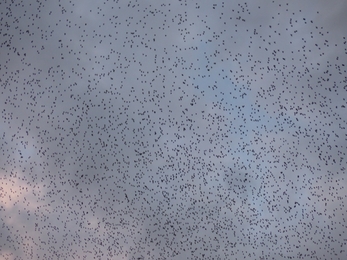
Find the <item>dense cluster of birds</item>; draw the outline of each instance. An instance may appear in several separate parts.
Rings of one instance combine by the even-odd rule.
[[[342,1],[334,12],[323,3],[312,1],[305,3],[274,1],[260,4],[256,1],[121,1],[4,1],[0,2],[0,136],[0,259],[18,259],[344,259],[347,254],[346,199],[347,142],[346,138],[347,58],[346,3]]]

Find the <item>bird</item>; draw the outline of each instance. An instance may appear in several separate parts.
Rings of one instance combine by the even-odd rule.
[[[81,3],[70,1],[43,2],[30,0],[19,3],[4,0],[1,4],[0,114],[0,215],[2,223],[0,230],[0,259],[290,259],[343,259],[346,254],[345,227],[346,167],[346,61],[345,2],[333,9],[326,3],[302,3],[275,1],[260,4],[255,1],[211,1],[205,2],[181,0],[168,2],[152,1],[92,1]]]

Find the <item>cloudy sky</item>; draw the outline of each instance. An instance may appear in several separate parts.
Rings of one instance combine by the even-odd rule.
[[[347,38],[347,4],[345,0],[277,1],[104,1],[7,1],[0,2],[0,112],[0,259],[273,259],[344,259],[347,254],[346,209],[347,189],[347,139]]]

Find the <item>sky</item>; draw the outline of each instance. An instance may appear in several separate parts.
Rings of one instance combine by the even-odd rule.
[[[347,112],[347,39],[347,2],[343,0],[323,1],[182,1],[90,1],[11,1],[3,0],[0,4],[0,137],[0,259],[310,259],[345,259],[347,252],[346,216],[347,182]]]

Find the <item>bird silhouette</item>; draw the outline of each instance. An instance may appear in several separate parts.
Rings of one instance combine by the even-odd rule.
[[[50,1],[2,1],[0,25],[0,100],[0,148],[0,259],[345,259],[347,247],[345,238],[346,184],[346,69],[347,55],[345,30],[347,4],[342,1],[333,6],[327,2],[292,2],[276,1],[260,3],[256,1],[128,1]]]

